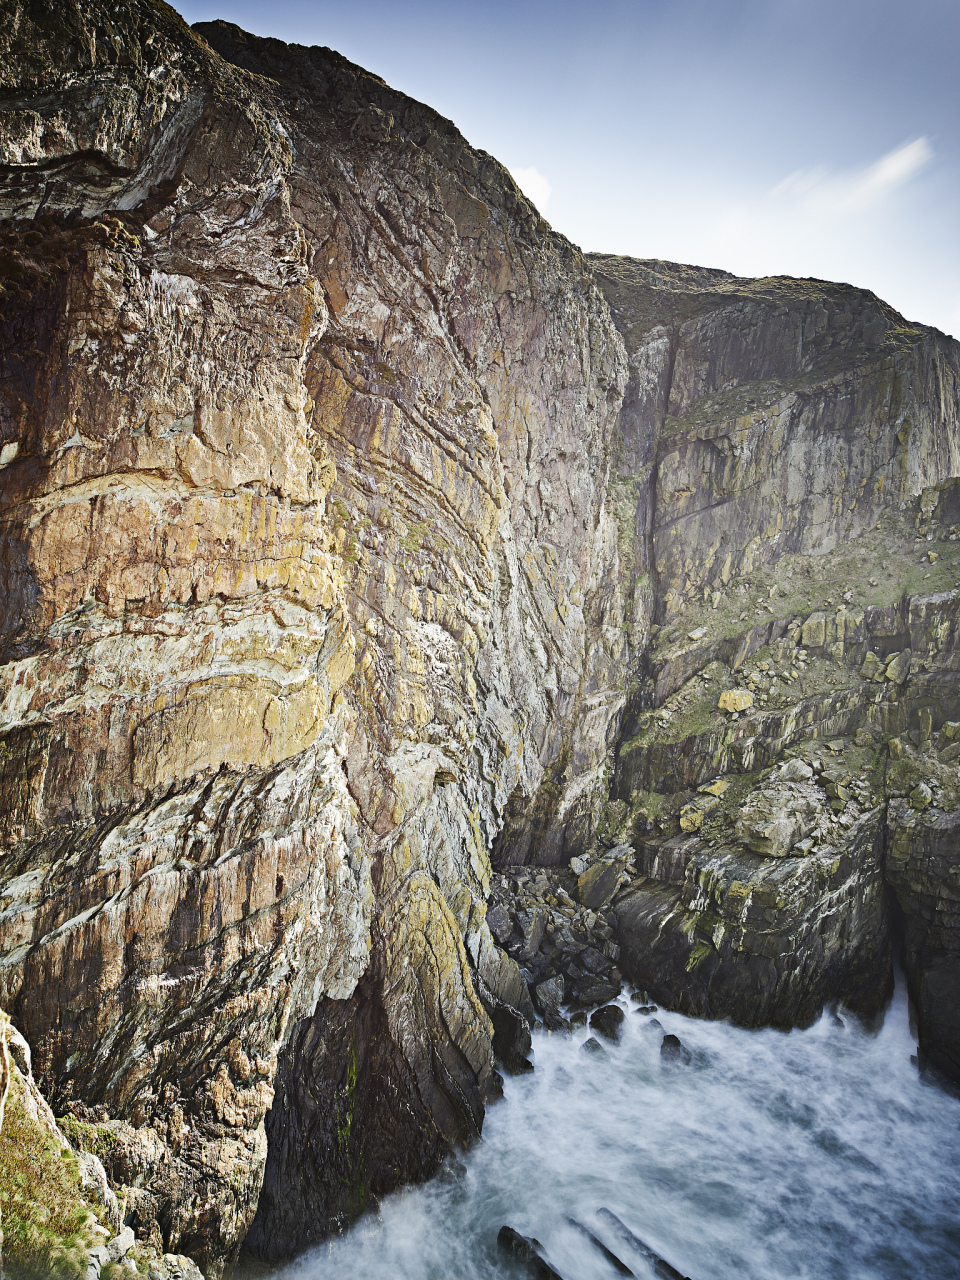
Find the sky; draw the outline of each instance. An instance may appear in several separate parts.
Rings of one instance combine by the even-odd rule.
[[[874,290],[907,316],[960,337],[960,0],[593,0],[593,4],[542,0],[221,0],[174,0],[188,22],[224,18],[257,34],[330,47],[453,120],[469,142],[502,161],[552,225],[582,248],[719,267],[746,276],[785,274],[843,281]]]

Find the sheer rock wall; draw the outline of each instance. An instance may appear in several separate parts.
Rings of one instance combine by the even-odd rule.
[[[558,756],[575,760],[572,787],[599,786],[608,733],[622,705],[616,531],[604,508],[609,448],[626,374],[622,344],[581,254],[549,230],[495,161],[469,148],[449,123],[326,50],[290,48],[216,24],[194,34],[162,3],[58,5],[5,4],[0,189],[4,264],[0,495],[2,531],[2,1001],[33,1044],[38,1077],[54,1103],[113,1125],[107,1163],[116,1184],[130,1186],[136,1229],[218,1273],[248,1233],[268,1173],[252,1243],[267,1257],[291,1251],[358,1210],[368,1191],[433,1169],[449,1142],[478,1132],[493,1059],[491,1022],[517,978],[484,923],[492,841],[510,796],[533,792]],[[291,1168],[279,1132],[267,1147],[265,1121],[278,1085],[289,1132],[304,1135]],[[343,1112],[343,1180],[335,1173],[317,1109]],[[303,1179],[311,1142],[327,1178]]]

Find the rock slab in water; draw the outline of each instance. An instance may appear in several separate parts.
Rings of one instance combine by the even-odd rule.
[[[608,1222],[622,1239],[644,1257],[652,1266],[656,1275],[663,1280],[691,1280],[675,1268],[671,1264],[636,1235],[611,1211],[605,1207],[598,1210],[598,1216]]]
[[[601,1253],[620,1275],[633,1276],[634,1272],[611,1250],[607,1247],[601,1239],[584,1224],[572,1217],[567,1216],[567,1222],[592,1243],[597,1250]]]
[[[531,1274],[543,1280],[563,1280],[559,1273],[554,1269],[545,1256],[542,1245],[534,1238],[524,1236],[507,1225],[500,1228],[497,1239],[498,1247],[511,1254],[527,1266]]]
[[[612,1042],[617,1042],[621,1039],[624,1019],[624,1012],[618,1005],[610,1004],[598,1009],[590,1016],[589,1023],[590,1027]]]
[[[666,1034],[663,1039],[660,1050],[661,1058],[667,1061],[689,1065],[692,1060],[692,1055],[675,1034]]]

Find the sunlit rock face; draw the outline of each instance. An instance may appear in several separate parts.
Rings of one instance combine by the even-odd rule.
[[[357,1211],[369,1189],[430,1172],[450,1142],[478,1132],[492,1063],[491,1018],[516,976],[485,926],[491,844],[511,796],[519,807],[561,758],[553,814],[604,784],[603,762],[623,700],[617,533],[605,504],[611,441],[627,372],[622,343],[581,254],[549,230],[496,161],[470,149],[450,124],[327,50],[288,48],[216,23],[194,34],[162,3],[6,5],[2,36],[3,387],[0,408],[2,556],[2,1000],[33,1045],[38,1078],[58,1108],[75,1103],[114,1126],[115,1144],[104,1157],[117,1184],[136,1184],[137,1230],[218,1273],[251,1228],[268,1157],[265,1121],[279,1081],[287,1131],[271,1130],[268,1191],[251,1240],[267,1257],[289,1252]],[[316,1107],[343,1117],[312,1126]]]

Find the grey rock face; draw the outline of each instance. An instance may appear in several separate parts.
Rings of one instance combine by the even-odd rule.
[[[960,884],[957,854],[960,838],[960,808],[917,811],[902,798],[893,801],[888,810],[886,869],[906,921],[904,958],[910,990],[917,1009],[920,1046],[930,1064],[952,1080],[960,1079]]]

